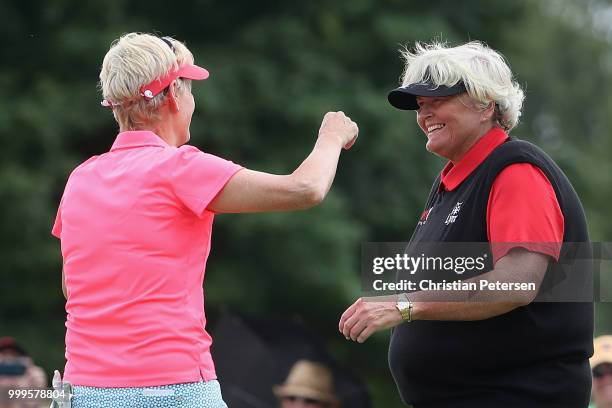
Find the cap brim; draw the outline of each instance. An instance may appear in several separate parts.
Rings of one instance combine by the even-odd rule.
[[[414,84],[410,84],[406,86],[397,88],[388,94],[388,100],[390,104],[396,108],[404,110],[418,110],[419,108],[416,98],[419,96],[449,96],[461,93],[466,92],[466,88],[462,82],[450,87],[442,85],[422,84],[423,83]]]
[[[178,77],[194,80],[203,80],[209,78],[209,71],[199,66],[192,64],[186,64],[181,67],[178,72]]]

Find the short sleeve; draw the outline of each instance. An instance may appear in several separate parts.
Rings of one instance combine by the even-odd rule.
[[[564,218],[553,188],[550,182],[540,168],[528,163],[520,163],[508,166],[498,175],[493,184],[489,197],[487,211],[487,221],[488,237],[492,247],[494,263],[509,252],[513,248],[522,247],[530,251],[546,254],[558,261],[564,234]]]
[[[61,238],[62,226],[62,219],[61,215],[62,209],[63,197],[61,198],[57,212],[54,224],[51,231],[52,235],[58,238]]]
[[[234,174],[243,167],[230,161],[205,153],[192,146],[185,145],[178,149],[171,162],[169,172],[172,189],[180,201],[196,215],[201,216],[208,205],[219,193]]]

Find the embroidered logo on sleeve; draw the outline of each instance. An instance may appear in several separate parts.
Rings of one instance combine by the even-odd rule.
[[[457,218],[461,208],[463,202],[457,202],[449,214],[446,219],[445,224],[448,225],[455,222]]]

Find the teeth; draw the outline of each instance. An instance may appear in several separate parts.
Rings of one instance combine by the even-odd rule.
[[[430,133],[436,130],[444,127],[446,125],[442,124],[436,124],[427,127],[427,132]]]

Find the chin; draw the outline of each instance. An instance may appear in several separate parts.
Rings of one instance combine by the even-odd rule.
[[[442,152],[443,150],[441,145],[440,147],[440,143],[436,143],[435,141],[429,140],[426,144],[426,150],[430,153],[440,156],[442,156]]]

